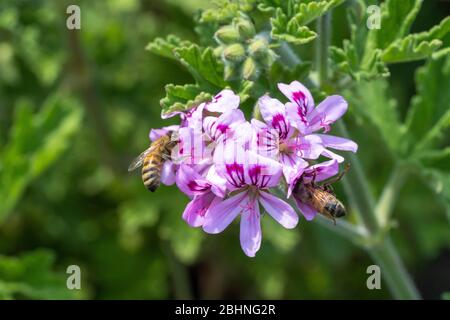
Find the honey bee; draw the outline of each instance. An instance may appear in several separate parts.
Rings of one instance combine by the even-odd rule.
[[[298,181],[294,189],[294,195],[297,199],[313,208],[322,215],[332,220],[335,225],[336,223],[336,219],[346,215],[346,211],[345,207],[340,200],[337,199],[331,186],[332,183],[339,181],[348,170],[350,166],[346,166],[344,171],[341,172],[336,178],[318,186],[315,182],[315,174],[310,182],[306,182],[301,179]]]
[[[164,161],[171,159],[171,152],[178,142],[178,140],[174,138],[173,134],[170,133],[162,136],[153,142],[152,143],[149,148],[144,151],[138,157],[133,160],[128,169],[128,171],[132,171],[141,166],[142,166],[142,179],[145,186],[152,192],[156,191],[160,184],[161,171],[164,163]]]

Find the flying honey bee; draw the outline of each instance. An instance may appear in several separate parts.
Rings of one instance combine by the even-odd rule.
[[[165,161],[171,159],[171,152],[178,142],[178,139],[174,139],[174,135],[170,133],[161,137],[151,143],[150,147],[143,152],[136,158],[133,161],[129,166],[128,171],[133,171],[142,165],[142,179],[145,186],[152,192],[156,191],[160,184],[161,172],[164,162]]]
[[[344,170],[334,179],[328,181],[321,185],[317,185],[315,182],[315,174],[311,181],[306,182],[301,179],[297,183],[293,192],[295,197],[300,201],[310,206],[322,215],[332,220],[335,225],[336,223],[336,219],[346,215],[346,210],[341,201],[337,199],[331,186],[332,183],[339,181],[348,170],[349,166],[347,165]]]

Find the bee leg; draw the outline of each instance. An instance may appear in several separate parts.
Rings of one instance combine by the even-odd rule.
[[[333,216],[332,221],[333,219],[333,223],[336,227],[336,220]]]
[[[310,182],[313,187],[315,187],[315,183],[317,172],[316,174],[316,170],[314,170],[311,182]]]
[[[324,183],[323,188],[326,192],[332,193],[331,194],[335,195],[335,193],[333,187],[329,184],[325,184]]]
[[[337,177],[326,182],[326,185],[330,185],[337,182],[342,179],[342,178],[348,171],[350,167],[349,163],[348,165],[347,163],[343,171],[340,172]]]

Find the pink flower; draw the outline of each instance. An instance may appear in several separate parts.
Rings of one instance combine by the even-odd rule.
[[[284,117],[288,117],[290,125],[298,130],[301,137],[305,142],[310,144],[311,150],[315,150],[309,155],[314,157],[321,148],[320,154],[330,158],[335,159],[339,162],[343,162],[344,158],[326,148],[356,152],[357,150],[357,144],[349,139],[323,134],[313,134],[323,128],[325,134],[331,129],[331,124],[341,117],[347,110],[348,105],[344,98],[337,95],[329,96],[316,107],[314,107],[314,100],[309,90],[298,81],[292,81],[289,85],[281,83],[278,86],[280,91],[291,101],[285,104]],[[271,105],[279,103],[272,101]],[[281,104],[276,108],[281,109]],[[319,142],[323,147],[319,147]]]
[[[224,149],[224,162],[216,165],[217,174],[227,180],[227,190],[233,191],[227,199],[210,206],[206,213],[203,228],[205,232],[214,234],[222,232],[239,214],[241,215],[240,228],[240,241],[242,249],[247,256],[253,257],[260,248],[261,240],[260,212],[259,205],[261,204],[266,211],[270,215],[283,226],[290,229],[295,227],[298,222],[298,216],[289,204],[267,192],[268,188],[275,187],[279,182],[282,171],[281,164],[273,160],[257,154],[251,150],[246,150],[241,146],[236,146],[233,141],[227,143]]]

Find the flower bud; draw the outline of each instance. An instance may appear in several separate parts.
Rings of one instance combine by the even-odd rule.
[[[237,43],[227,46],[223,51],[223,58],[228,61],[233,62],[242,61],[245,57],[245,49],[241,44]]]
[[[230,80],[234,78],[235,76],[235,71],[234,67],[228,64],[227,63],[224,67],[224,76],[225,80]]]
[[[226,25],[217,30],[215,34],[215,38],[219,43],[228,44],[238,42],[240,39],[240,35],[236,27],[231,25]]]
[[[253,79],[257,77],[258,73],[258,68],[255,61],[250,57],[248,57],[244,62],[242,68],[242,75],[244,79]]]
[[[215,48],[214,48],[213,52],[214,56],[219,57],[222,55],[224,47],[223,49],[223,46],[219,46]]]
[[[257,60],[265,67],[263,68],[270,68],[275,61],[277,57],[277,55],[270,49],[262,53],[261,57]]]
[[[269,49],[267,40],[263,38],[257,38],[253,39],[248,48],[249,52],[250,55],[256,57],[260,57]]]
[[[244,17],[235,18],[234,23],[238,31],[240,36],[245,39],[252,38],[255,34],[255,28],[252,22],[246,16]]]

